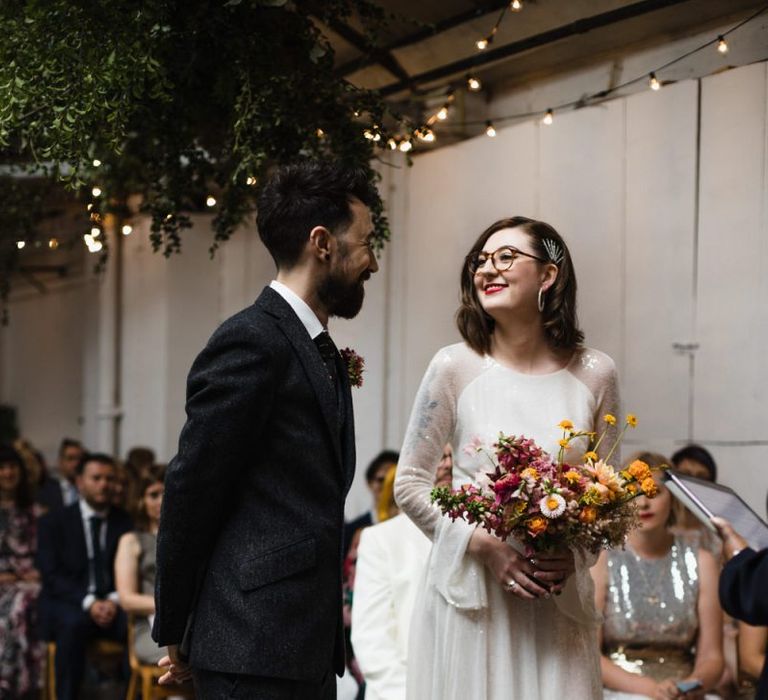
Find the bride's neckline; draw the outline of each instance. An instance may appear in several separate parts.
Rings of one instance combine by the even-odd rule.
[[[574,351],[564,364],[559,368],[550,372],[536,373],[524,372],[501,361],[489,354],[485,354],[485,359],[494,365],[522,377],[533,378],[543,378],[552,377],[567,372],[576,357],[578,351]]]

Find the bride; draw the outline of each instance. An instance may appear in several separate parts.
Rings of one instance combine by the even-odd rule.
[[[453,488],[472,481],[489,467],[487,458],[472,448],[479,441],[490,447],[500,432],[532,438],[544,449],[555,455],[562,432],[557,423],[569,418],[579,430],[602,430],[604,414],[618,414],[616,366],[608,355],[584,347],[576,318],[576,277],[569,252],[559,233],[545,223],[521,217],[498,220],[482,233],[468,254],[461,275],[461,305],[456,320],[464,342],[440,349],[431,362],[418,392],[399,461],[395,492],[400,508],[434,541],[410,631],[407,696],[414,699],[467,700],[598,698],[602,696],[593,587],[589,569],[595,558],[568,550],[525,558],[517,541],[505,542],[461,520],[453,522],[430,504],[430,492],[444,443],[454,445]],[[584,437],[571,443],[565,458],[579,461],[587,446]],[[615,434],[608,434],[601,444],[611,446]]]

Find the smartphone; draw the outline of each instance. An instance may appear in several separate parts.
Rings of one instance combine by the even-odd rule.
[[[678,690],[683,693],[687,693],[702,688],[702,683],[697,680],[690,680],[688,681],[680,681],[676,683]]]

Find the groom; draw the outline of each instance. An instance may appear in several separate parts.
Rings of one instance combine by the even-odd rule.
[[[263,187],[257,202],[259,235],[277,265],[277,277],[252,305],[220,325],[194,363],[187,382],[186,423],[180,437],[178,452],[167,471],[157,554],[155,640],[170,651],[164,683],[193,676],[198,698],[250,698],[335,699],[335,674],[343,675],[345,654],[342,615],[341,553],[345,496],[352,482],[355,460],[352,402],[347,371],[326,329],[329,316],[352,318],[362,309],[365,281],[379,268],[372,247],[373,230],[370,208],[379,197],[363,172],[327,162],[306,161],[278,169]]]

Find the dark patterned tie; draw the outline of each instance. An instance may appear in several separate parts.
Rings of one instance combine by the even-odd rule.
[[[337,350],[335,345],[328,332],[324,330],[313,339],[327,368],[329,376],[333,383],[336,388],[338,381],[336,363]]]
[[[104,598],[109,592],[108,588],[106,566],[105,559],[101,542],[101,529],[104,524],[104,519],[97,516],[91,516],[90,520],[93,551],[93,568],[95,588],[95,594],[97,598]]]

